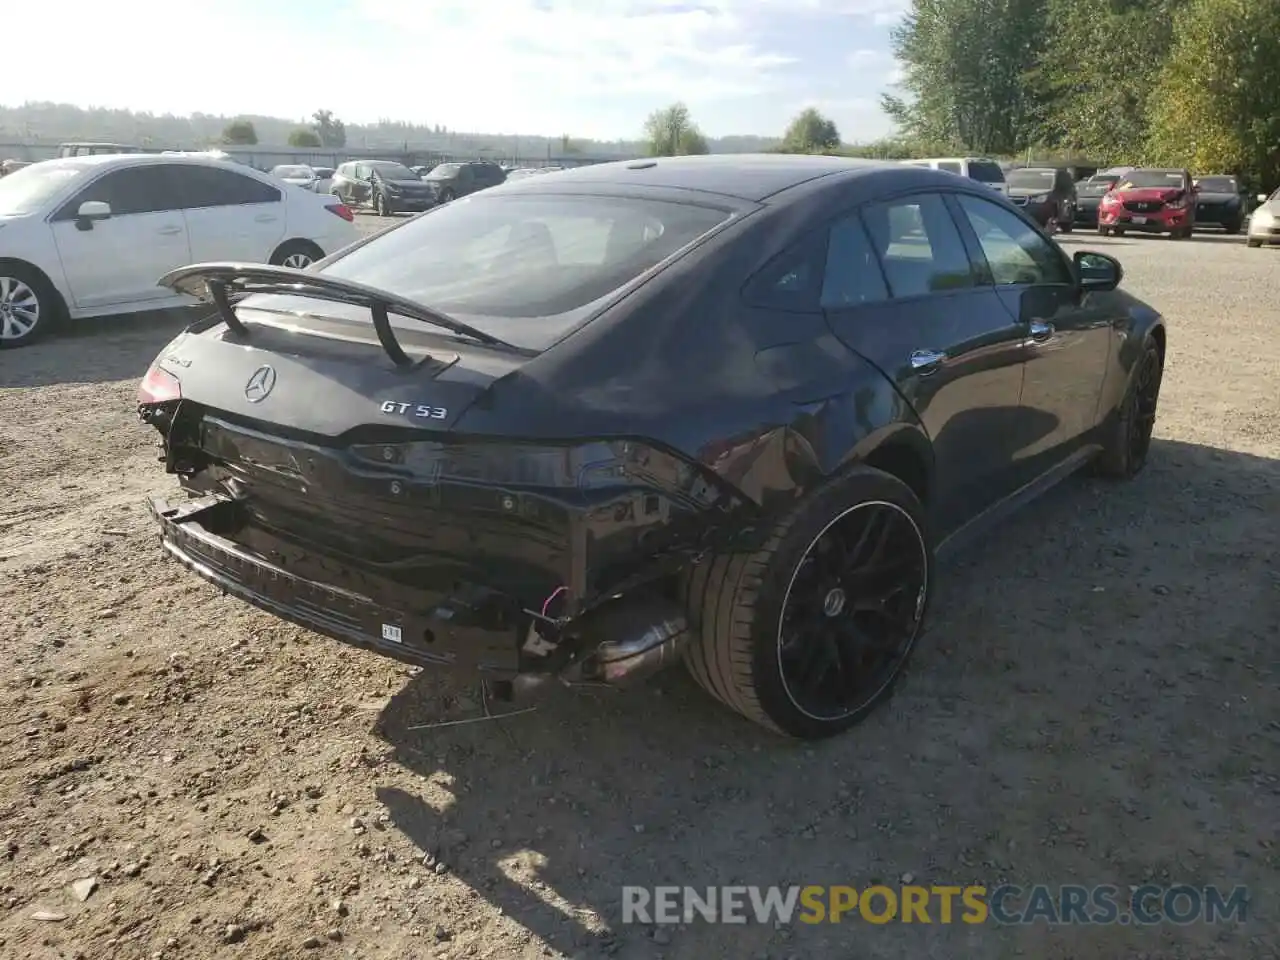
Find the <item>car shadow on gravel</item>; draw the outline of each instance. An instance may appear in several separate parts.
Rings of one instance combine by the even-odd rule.
[[[93,318],[67,322],[53,335],[28,347],[0,352],[0,388],[37,387],[75,383],[105,383],[141,377],[164,345],[203,314],[200,307],[193,307],[149,312],[124,316]]]
[[[1030,884],[1179,882],[1266,885],[1267,855],[1257,847],[1280,789],[1263,778],[1268,691],[1275,692],[1276,571],[1268,558],[1280,550],[1280,461],[1157,439],[1146,473],[1128,485],[1075,477],[947,564],[929,630],[895,699],[847,736],[808,746],[778,739],[713,704],[678,670],[628,692],[556,690],[509,719],[448,724],[485,715],[477,695],[427,673],[396,692],[375,726],[398,763],[451,794],[449,803],[391,786],[377,792],[395,824],[421,851],[549,946],[572,956],[697,958],[847,955],[850,930],[828,925],[623,926],[623,886],[754,884]],[[1013,948],[1048,960],[1090,952],[1111,956],[1196,947],[1237,955],[1258,926],[1075,927],[1066,936],[1040,925],[995,929],[933,923],[862,929],[860,956],[958,956],[980,943],[1004,957]],[[522,707],[490,703],[494,715]]]

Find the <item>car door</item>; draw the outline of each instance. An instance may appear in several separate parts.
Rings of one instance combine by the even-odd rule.
[[[941,193],[927,192],[869,204],[841,219],[832,227],[821,301],[832,329],[843,342],[879,368],[913,408],[933,443],[938,495],[933,507],[941,532],[952,529],[1011,490],[1010,463],[1020,425],[1023,334],[999,302],[992,287],[980,284],[957,226]]]
[[[151,163],[112,169],[78,191],[50,216],[50,227],[76,309],[88,309],[168,299],[173,293],[157,286],[157,280],[167,272],[192,262],[188,233],[170,177],[172,165]],[[77,217],[80,206],[89,200],[107,203],[111,210],[110,218],[88,222]]]
[[[1072,452],[1097,421],[1099,399],[1112,342],[1113,323],[1124,318],[1118,300],[1106,294],[1082,294],[1071,265],[1059,247],[1014,212],[984,198],[958,194],[955,202],[969,239],[976,246],[984,282],[992,285],[1009,318],[1016,324],[1026,365],[1020,402],[1030,421],[1046,426],[1021,436],[1013,458],[1025,481]]]
[[[372,196],[372,167],[367,163],[357,163],[354,168],[354,174],[353,179],[349,186],[350,194],[350,200],[358,204],[367,204],[371,202]]]
[[[237,260],[266,263],[285,237],[286,206],[282,189],[233,170],[210,166],[189,164],[175,167],[174,174],[190,241],[192,261]]]

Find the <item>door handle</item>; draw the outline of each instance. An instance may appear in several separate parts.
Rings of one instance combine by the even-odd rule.
[[[159,235],[168,236],[176,235],[182,233],[182,228],[177,226],[170,225],[161,228],[157,231]]]
[[[255,217],[255,222],[262,223],[267,223],[274,222],[279,218],[275,215],[269,214],[260,214]]]
[[[947,355],[943,352],[927,350],[917,350],[912,353],[910,357],[911,368],[922,375],[928,375],[933,373],[947,360]]]
[[[1031,340],[1037,342],[1044,342],[1050,339],[1053,335],[1055,331],[1055,325],[1042,321],[1032,321],[1029,326],[1029,335]]]

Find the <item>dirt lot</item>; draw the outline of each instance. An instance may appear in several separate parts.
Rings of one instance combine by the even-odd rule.
[[[0,357],[0,750],[0,955],[25,958],[530,957],[750,958],[1257,958],[1280,952],[1280,749],[1277,649],[1280,600],[1280,354],[1276,332],[1279,255],[1218,236],[1183,242],[1082,237],[1122,258],[1130,287],[1168,313],[1172,344],[1151,466],[1138,482],[1121,488],[1075,479],[947,569],[930,630],[895,701],[853,734],[813,749],[781,742],[709,703],[680,672],[631,694],[563,693],[506,722],[413,729],[482,714],[477,691],[349,650],[224,598],[162,557],[141,501],[171,486],[131,408],[137,378],[180,321],[153,317],[90,324],[74,335]],[[908,872],[917,883],[1247,884],[1253,892],[1246,924],[1139,927],[865,926],[640,928],[619,923],[623,884],[895,883]],[[97,888],[81,903],[69,885],[93,877]]]

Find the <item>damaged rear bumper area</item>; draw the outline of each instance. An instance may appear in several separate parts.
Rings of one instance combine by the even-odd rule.
[[[643,679],[680,657],[690,629],[683,611],[673,600],[643,589],[616,598],[571,619],[555,619],[483,587],[455,582],[449,592],[405,591],[398,584],[378,583],[378,599],[360,592],[308,579],[219,534],[236,528],[239,503],[229,495],[213,494],[174,501],[152,497],[148,507],[159,526],[164,551],[224,592],[318,634],[413,665],[475,673],[497,681],[511,681],[513,691],[550,681],[605,683],[622,687]]]

